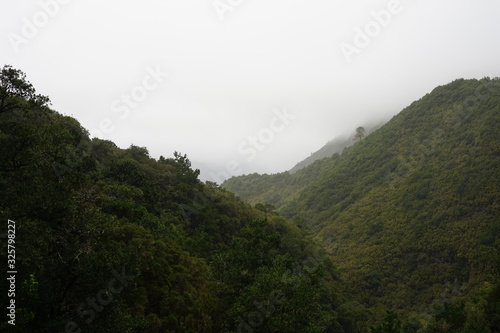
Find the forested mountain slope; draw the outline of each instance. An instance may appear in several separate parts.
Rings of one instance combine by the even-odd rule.
[[[457,80],[439,87],[406,108],[381,128],[338,155],[318,161],[292,175],[286,173],[269,176],[250,175],[228,180],[224,186],[250,202],[272,203],[280,214],[308,227],[326,248],[343,273],[357,299],[381,315],[385,307],[403,313],[415,329],[435,325],[436,332],[443,325],[456,325],[463,332],[499,331],[498,314],[487,319],[495,322],[493,326],[483,325],[480,311],[484,306],[484,295],[493,290],[498,290],[498,276],[500,265],[500,80],[487,78],[480,80]],[[444,313],[433,325],[430,317],[439,309]],[[461,320],[452,324],[451,313]]]
[[[336,158],[342,153],[344,149],[354,144],[354,133],[350,136],[346,137],[339,137],[328,142],[321,148],[302,161],[296,164],[290,171],[274,174],[265,174],[261,175],[256,173],[241,176],[233,177],[224,182],[221,186],[237,194],[242,199],[250,204],[264,203],[272,205],[278,208],[294,199],[303,187],[310,183],[314,178],[318,176],[323,168],[328,168],[328,161]],[[375,130],[381,126],[379,125],[368,128],[368,133]],[[303,171],[306,166],[307,170]]]
[[[302,161],[296,164],[293,168],[288,171],[292,174],[302,169],[311,164],[315,161],[323,158],[330,157],[335,154],[341,154],[343,150],[347,147],[351,146],[354,142],[353,137],[338,137],[328,142],[322,147],[317,151],[313,153]]]
[[[284,218],[267,214],[239,200],[231,193],[211,183],[203,184],[185,155],[175,153],[173,158],[152,159],[146,148],[131,145],[128,149],[121,149],[108,140],[92,139],[76,120],[51,110],[48,98],[37,94],[22,72],[6,65],[0,72],[0,215],[5,224],[15,225],[15,237],[1,237],[2,248],[7,250],[7,238],[16,251],[15,265],[7,267],[7,259],[3,265],[3,273],[16,269],[15,312],[0,323],[0,332],[294,332],[351,331],[354,322],[350,317],[336,269],[327,255],[309,236]],[[6,294],[12,284],[3,277],[0,287]]]
[[[304,168],[317,160],[325,158],[330,157],[335,154],[341,154],[344,149],[354,144],[356,140],[358,140],[355,136],[355,131],[350,135],[339,136],[331,140],[318,150],[314,152],[309,156],[297,164],[288,171],[292,174],[299,170]],[[369,134],[382,126],[385,121],[376,125],[372,124],[370,127],[366,126],[361,127],[363,130],[363,135]]]

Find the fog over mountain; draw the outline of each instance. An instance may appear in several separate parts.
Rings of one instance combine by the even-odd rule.
[[[41,93],[51,96],[54,109],[78,118],[93,136],[112,140],[124,149],[132,144],[149,147],[152,156],[169,155],[175,150],[185,153],[198,165],[208,165],[202,178],[210,178],[209,174],[264,172],[274,173],[287,170],[332,139],[369,122],[393,115],[434,87],[459,78],[479,78],[498,75],[500,52],[498,15],[500,3],[496,1],[399,1],[395,0],[346,2],[321,0],[311,2],[199,0],[175,1],[106,1],[28,0],[3,4],[0,13],[0,58],[2,62],[24,70]],[[287,123],[271,124],[277,110],[285,110],[294,117]],[[247,152],[252,146],[256,154]]]
[[[457,1],[365,0],[354,1],[174,0],[27,0],[3,2],[0,8],[0,208],[4,275],[0,287],[7,295],[0,332],[45,333],[173,332],[442,333],[500,333],[500,108],[500,0]]]

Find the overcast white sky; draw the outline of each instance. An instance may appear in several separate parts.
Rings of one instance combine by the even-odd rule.
[[[187,154],[195,166],[205,165],[203,178],[218,181],[230,174],[258,172],[277,173],[288,169],[333,138],[368,122],[393,115],[437,86],[459,78],[475,78],[500,76],[500,0],[420,0],[347,1],[327,0],[142,0],[69,0],[13,1],[1,0],[0,21],[0,65],[9,64],[25,72],[39,93],[50,96],[55,110],[75,117],[92,133],[126,148],[131,144],[148,147],[152,157],[169,156],[176,150]]]

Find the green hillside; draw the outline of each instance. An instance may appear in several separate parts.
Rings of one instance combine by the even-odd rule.
[[[0,215],[5,224],[13,226],[8,237],[1,237],[2,248],[13,256],[3,261],[3,272],[16,270],[15,283],[3,278],[0,286],[3,291],[12,290],[8,300],[4,297],[4,319],[0,324],[0,332],[334,332],[349,331],[356,321],[345,302],[346,298],[337,270],[325,252],[304,232],[284,218],[262,212],[239,200],[231,193],[211,183],[201,184],[186,155],[175,153],[173,158],[152,159],[146,148],[132,145],[127,149],[120,149],[111,141],[92,139],[76,120],[50,109],[49,98],[37,94],[22,72],[6,66],[0,71]],[[5,310],[14,300],[15,310]]]
[[[341,154],[344,149],[354,144],[357,139],[355,136],[355,131],[351,135],[347,136],[339,136],[331,140],[318,150],[314,152],[309,156],[300,162],[296,164],[293,168],[288,171],[292,174],[299,170],[304,168],[317,160],[325,158],[330,157],[335,154]],[[384,123],[379,123],[370,127],[362,126],[366,133],[370,133],[381,127]]]
[[[498,275],[500,271],[500,80],[486,78],[481,80],[457,80],[447,85],[439,87],[406,108],[381,128],[338,155],[318,161],[292,175],[286,173],[268,176],[249,175],[228,180],[222,185],[249,202],[269,203],[275,205],[278,213],[310,229],[340,267],[343,276],[357,300],[372,310],[380,320],[386,309],[391,309],[409,324],[403,331],[424,330],[435,332],[496,332],[500,329],[498,321],[498,302],[492,316],[485,319],[486,298],[498,292]]]
[[[317,161],[293,174],[255,175],[234,178],[224,183],[253,206],[217,184],[200,182],[186,155],[175,152],[172,158],[152,158],[145,147],[118,148],[113,142],[90,137],[77,120],[51,110],[49,98],[38,94],[22,72],[6,65],[0,72],[0,215],[5,224],[1,245],[7,252],[2,268],[9,274],[0,284],[8,297],[3,303],[6,315],[0,325],[0,332],[335,332],[341,333],[360,332],[500,332],[500,305],[499,134],[500,80],[458,80],[439,88],[408,107],[381,128],[339,154]]]
[[[296,164],[290,171],[274,174],[265,174],[261,175],[256,173],[240,176],[233,177],[223,182],[222,187],[238,194],[239,197],[245,201],[254,205],[260,203],[265,203],[279,208],[297,198],[299,191],[311,182],[329,167],[329,161],[336,159],[342,153],[345,148],[351,146],[354,142],[354,133],[347,138],[340,137],[331,141],[302,161]],[[372,132],[381,125],[377,125],[368,129],[368,132]],[[302,170],[307,167],[307,170]]]
[[[317,151],[313,153],[302,161],[296,164],[293,168],[288,171],[292,174],[300,170],[311,164],[315,161],[323,158],[330,157],[335,154],[341,154],[344,149],[355,143],[352,137],[338,137],[328,142],[322,147]]]

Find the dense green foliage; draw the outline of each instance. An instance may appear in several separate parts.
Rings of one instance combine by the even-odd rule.
[[[186,155],[175,153],[173,158],[152,159],[146,148],[131,145],[128,149],[121,149],[109,141],[91,138],[75,119],[50,110],[48,98],[38,95],[21,72],[6,65],[1,72],[0,101],[0,217],[16,221],[16,327],[2,321],[0,330],[11,332],[323,332],[341,332],[353,325],[349,312],[343,307],[342,284],[328,255],[306,233],[265,206],[256,209],[238,199],[231,193],[211,183],[201,184]],[[1,289],[7,290],[6,280],[2,278]],[[6,238],[2,238],[2,248],[6,249]]]
[[[380,129],[338,154],[318,161],[292,175],[288,173],[260,176],[255,174],[231,179],[222,185],[249,202],[275,205],[278,213],[310,229],[340,266],[343,275],[356,299],[373,313],[372,332],[498,332],[500,247],[500,80],[485,78],[481,80],[457,80],[445,86],[441,86],[406,108]]]
[[[293,174],[251,175],[230,179],[223,185],[255,206],[243,202],[226,189],[213,183],[201,183],[187,156],[175,152],[173,158],[152,158],[146,148],[133,145],[124,150],[109,141],[91,138],[76,120],[51,110],[49,98],[37,94],[22,72],[6,66],[0,72],[0,218],[16,221],[16,327],[2,321],[0,331],[37,332],[421,332],[469,332],[488,333],[500,331],[500,190],[499,186],[500,166],[500,80],[459,80],[438,88],[396,115],[389,123],[338,154],[316,161]],[[327,251],[315,243],[305,230],[310,230]],[[9,289],[5,278],[0,284],[3,291]],[[2,247],[7,249],[5,237],[1,239]]]

